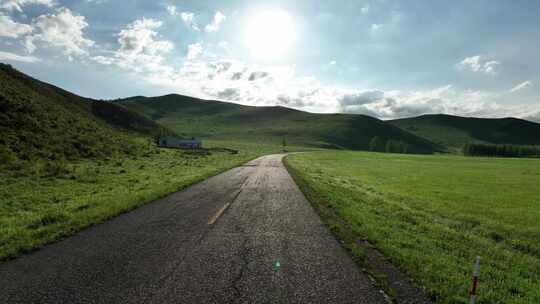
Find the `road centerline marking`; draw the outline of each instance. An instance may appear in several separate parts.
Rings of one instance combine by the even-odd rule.
[[[228,202],[220,209],[218,211],[214,216],[209,219],[208,224],[209,225],[213,225],[217,220],[225,211],[230,205],[232,203]]]
[[[238,197],[242,191],[250,176],[247,176],[243,181],[239,189],[239,190],[231,201],[227,203],[220,209],[218,211],[213,217],[211,217],[207,223],[209,225],[213,225],[229,207]]]

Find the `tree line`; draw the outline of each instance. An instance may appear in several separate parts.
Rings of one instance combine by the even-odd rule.
[[[387,141],[381,140],[378,136],[374,136],[371,140],[369,144],[369,150],[376,152],[397,153],[401,153],[405,154],[410,152],[410,145],[402,141],[398,141],[390,139],[386,140]]]
[[[486,144],[468,143],[463,146],[463,154],[467,156],[486,156],[509,157],[536,157],[540,156],[540,146],[528,145],[497,144]]]

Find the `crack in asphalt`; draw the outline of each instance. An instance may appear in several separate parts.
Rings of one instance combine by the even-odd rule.
[[[242,250],[239,253],[239,258],[241,262],[240,265],[239,270],[237,274],[233,279],[229,288],[233,290],[234,295],[228,303],[237,303],[242,297],[242,293],[238,285],[238,284],[242,279],[247,268],[249,264],[248,256],[251,250],[249,246],[246,245],[250,239],[246,237],[243,241],[241,246]]]

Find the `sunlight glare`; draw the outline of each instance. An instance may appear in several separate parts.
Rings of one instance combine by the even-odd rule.
[[[296,37],[296,34],[293,20],[289,14],[281,10],[270,10],[258,12],[251,16],[248,21],[246,31],[246,43],[253,56],[266,59],[283,57],[289,51],[293,44]]]

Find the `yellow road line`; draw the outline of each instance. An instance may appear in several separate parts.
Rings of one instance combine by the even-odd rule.
[[[208,224],[209,225],[213,225],[217,220],[224,212],[230,205],[230,201],[229,203],[227,203],[220,209],[218,211],[214,216],[209,219]]]

